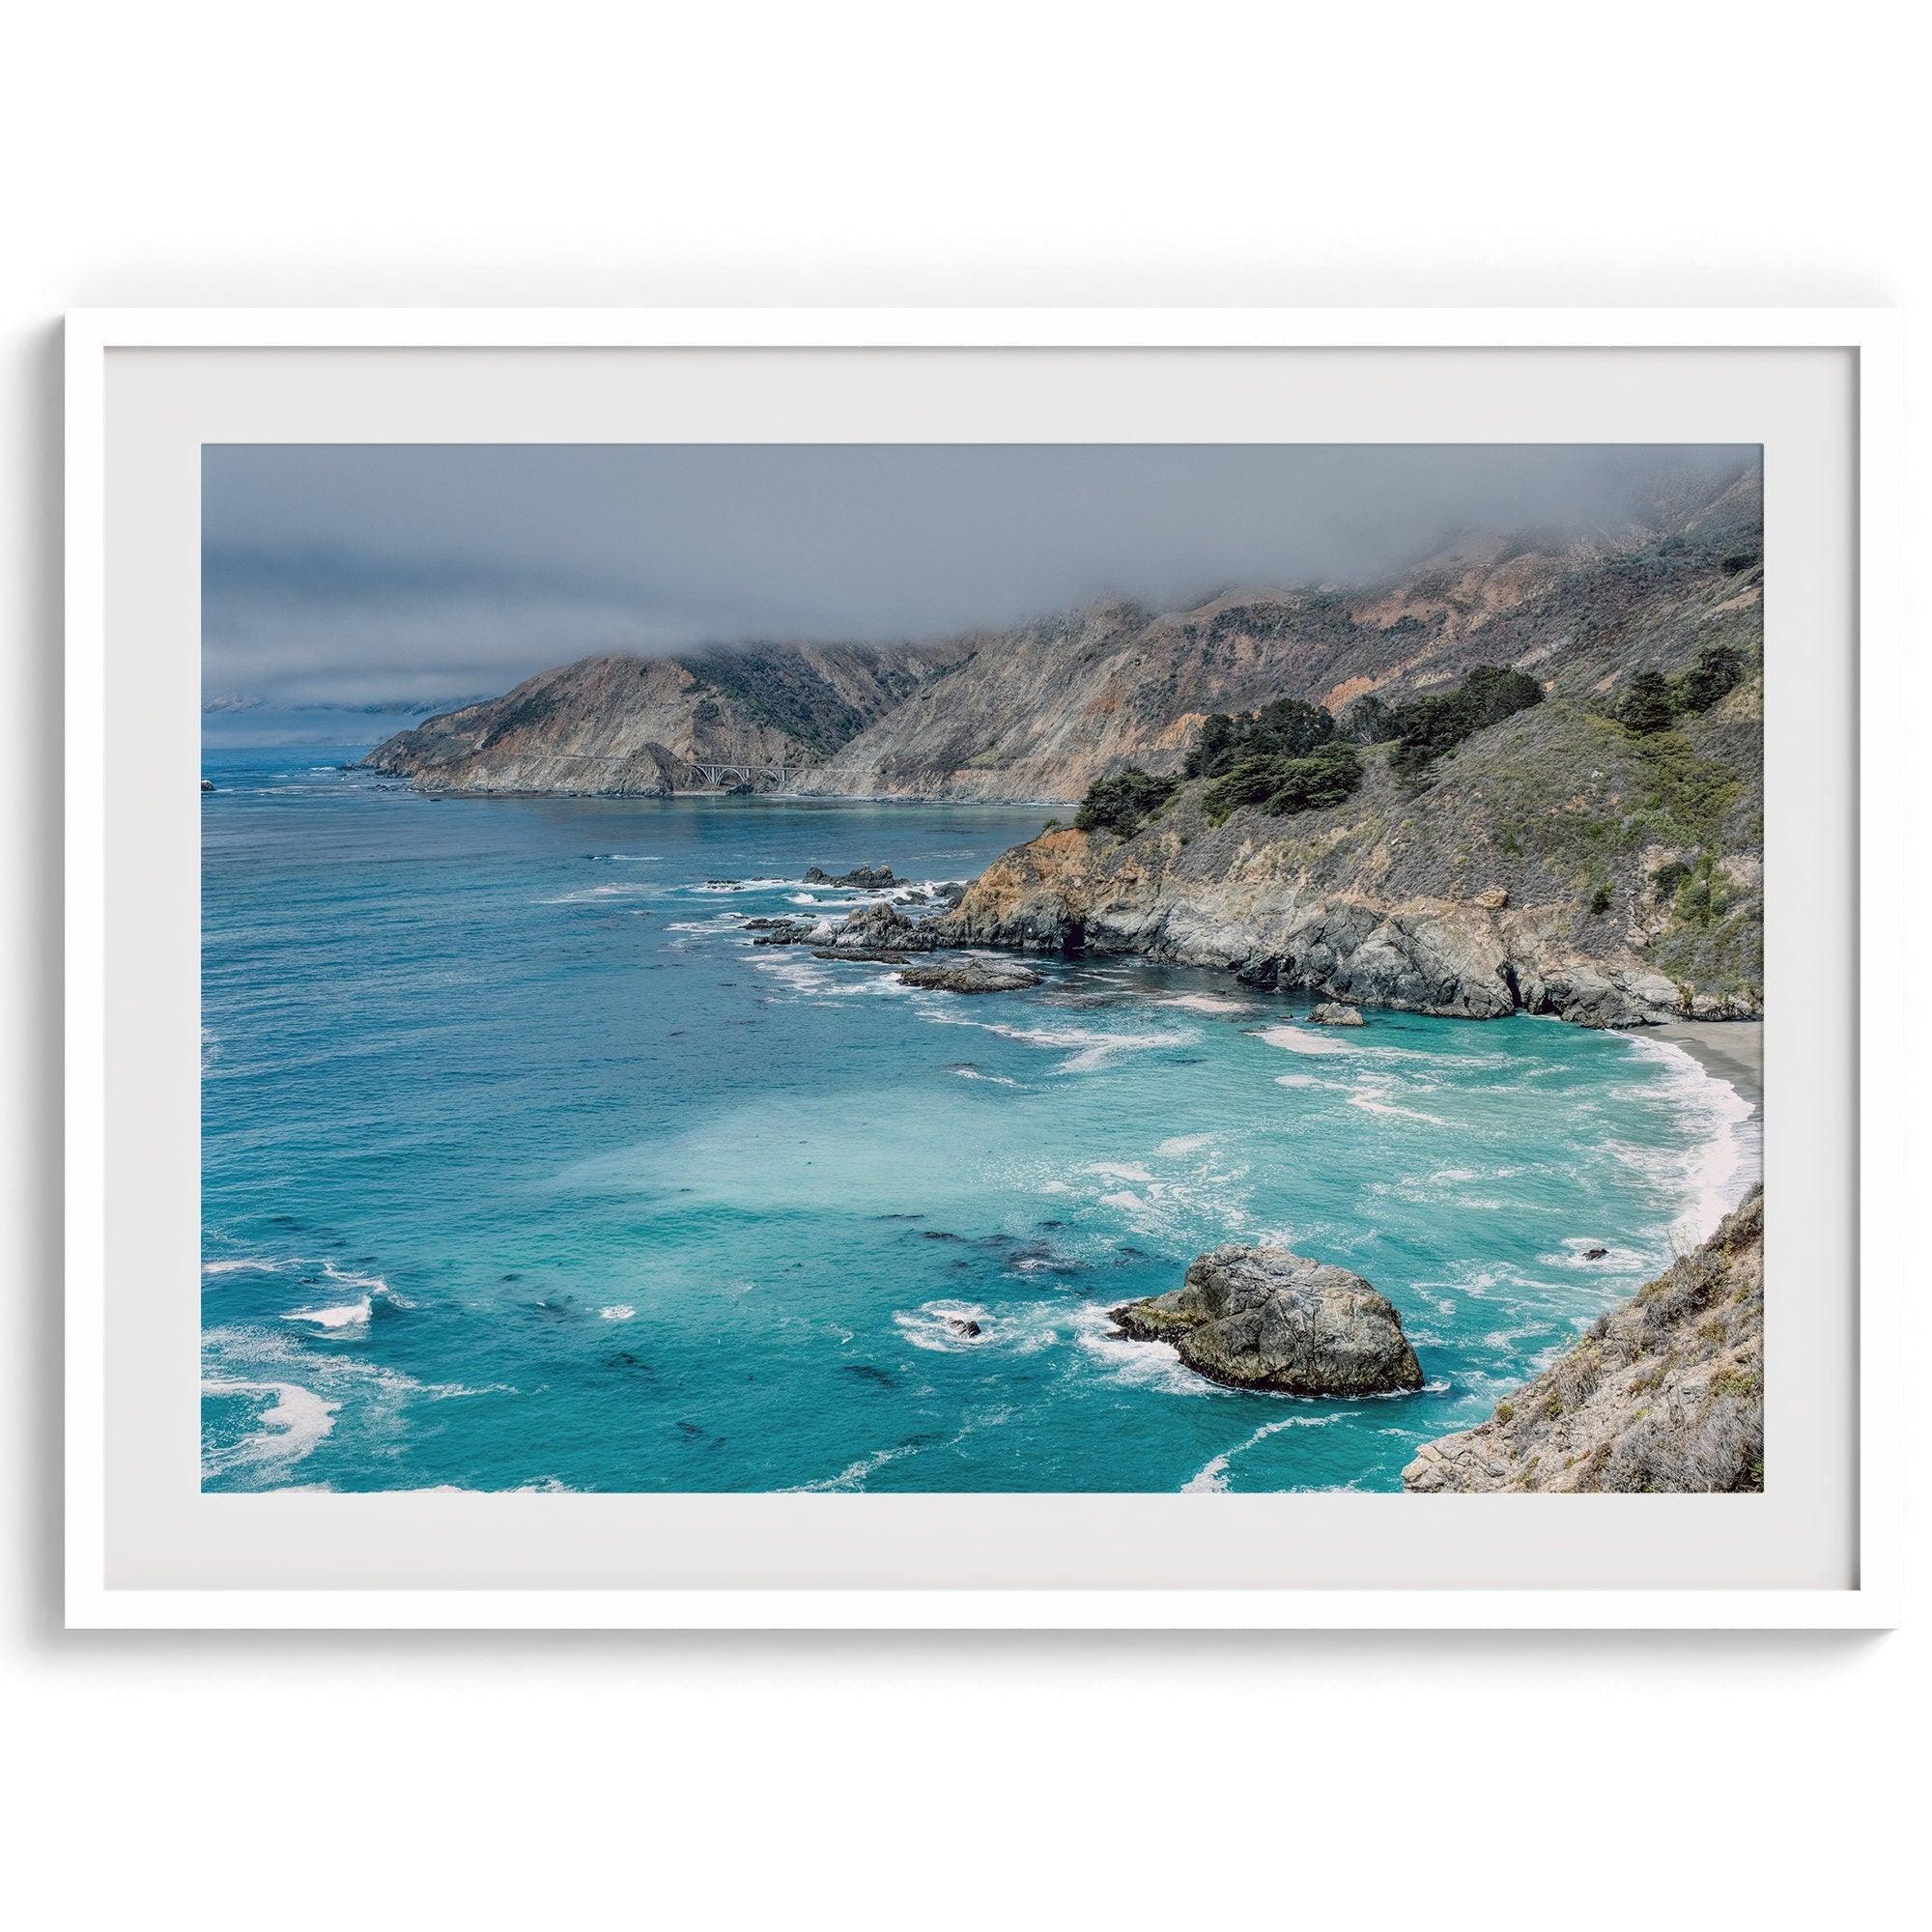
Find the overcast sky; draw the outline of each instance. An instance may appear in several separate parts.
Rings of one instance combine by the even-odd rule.
[[[1684,447],[1198,445],[210,445],[204,452],[204,701],[400,707],[496,693],[541,668],[589,654],[774,639],[878,640],[944,635],[1059,611],[1109,593],[1171,607],[1232,584],[1343,582],[1376,577],[1468,532],[1583,528],[1626,524],[1662,480],[1734,470],[1754,452]]]

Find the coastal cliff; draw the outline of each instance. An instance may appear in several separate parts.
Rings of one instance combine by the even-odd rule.
[[[707,787],[706,768],[729,767],[728,781],[755,789],[774,789],[778,773],[824,757],[950,662],[949,647],[795,644],[701,651],[656,658],[599,656],[541,672],[499,697],[442,715],[386,740],[362,762],[371,768],[408,778],[419,789],[442,792],[659,797]]]
[[[1184,783],[1133,836],[1058,827],[1001,857],[940,922],[941,943],[1044,952],[1127,952],[1237,973],[1252,985],[1306,991],[1322,999],[1484,1019],[1522,1009],[1610,1027],[1679,1017],[1747,1018],[1761,1010],[1761,681],[1753,678],[1676,728],[1639,736],[1576,699],[1553,697],[1473,736],[1418,784],[1395,772],[1387,745],[1361,749],[1359,786],[1343,802],[1279,818],[1248,806],[1214,823],[1205,782]]]
[[[1426,1444],[1402,1474],[1407,1492],[1755,1492],[1763,1489],[1763,1190],[1759,1188],[1702,1244],[1605,1318],[1553,1366],[1498,1406],[1492,1419],[1474,1429]]]

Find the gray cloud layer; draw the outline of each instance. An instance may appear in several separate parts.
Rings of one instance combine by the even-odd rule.
[[[214,445],[204,451],[204,695],[291,705],[420,705],[499,690],[537,668],[597,651],[653,651],[758,639],[886,640],[1006,624],[1114,593],[1170,606],[1226,585],[1356,581],[1388,571],[1466,531],[1579,530],[1628,524],[1662,486],[1735,469],[1755,452],[1685,446],[924,445]]]

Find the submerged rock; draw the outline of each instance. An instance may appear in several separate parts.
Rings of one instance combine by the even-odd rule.
[[[214,782],[207,778],[200,781],[200,789],[203,794],[212,793],[215,790]]]
[[[1311,1009],[1310,1021],[1317,1024],[1351,1027],[1359,1027],[1365,1024],[1363,1016],[1357,1009],[1343,1004],[1330,1002],[1319,1004]]]
[[[898,976],[901,983],[913,987],[960,993],[986,993],[1018,990],[1041,984],[1041,975],[1014,962],[960,959],[923,962],[910,966]]]
[[[1393,1305],[1359,1275],[1279,1248],[1232,1245],[1197,1257],[1180,1289],[1114,1309],[1111,1317],[1130,1338],[1172,1342],[1184,1364],[1210,1379],[1234,1387],[1307,1397],[1363,1397],[1421,1388],[1423,1374]]]

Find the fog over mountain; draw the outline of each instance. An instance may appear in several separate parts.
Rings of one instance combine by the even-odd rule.
[[[1752,459],[1747,448],[1499,445],[212,445],[204,452],[204,698],[226,731],[262,730],[292,710],[416,714],[500,690],[543,668],[600,652],[653,654],[703,644],[782,639],[876,643],[998,627],[1117,595],[1166,608],[1233,584],[1361,583],[1473,532],[1580,534],[1648,522],[1678,497]]]

